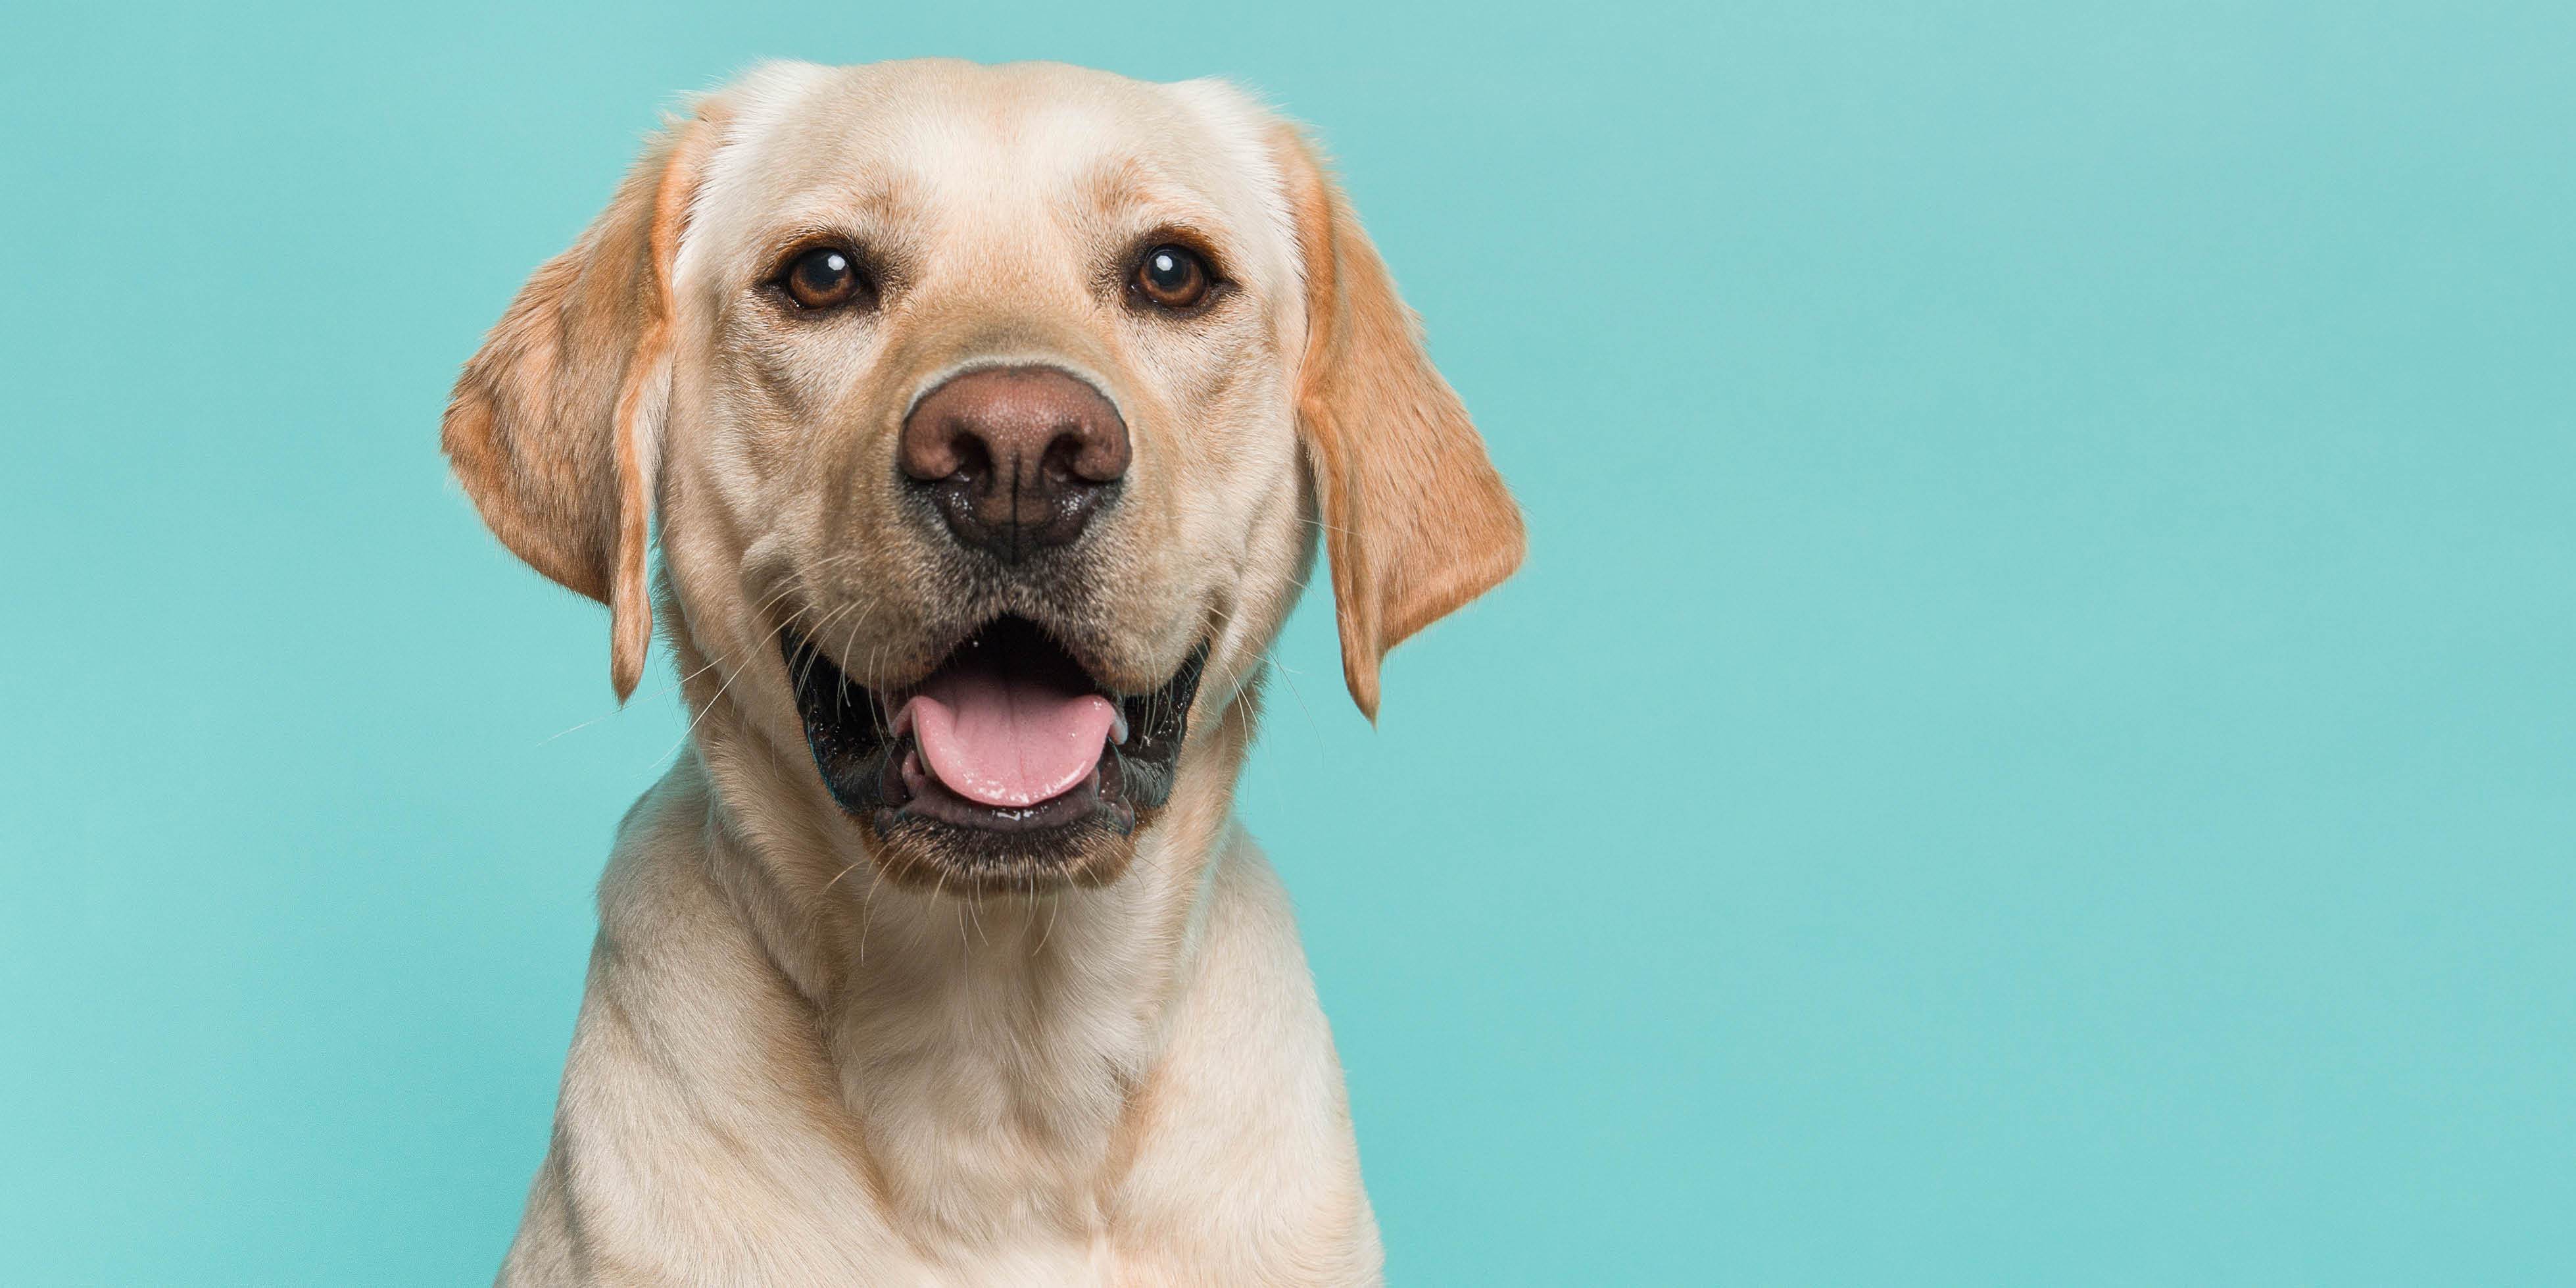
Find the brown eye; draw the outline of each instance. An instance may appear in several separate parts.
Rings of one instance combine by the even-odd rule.
[[[1150,249],[1139,263],[1135,276],[1135,287],[1150,302],[1163,308],[1178,310],[1193,307],[1205,297],[1211,284],[1211,273],[1199,255],[1183,246],[1167,244]]]
[[[843,248],[826,246],[803,252],[790,263],[783,279],[784,289],[799,306],[809,309],[829,308],[849,302],[864,293],[866,284],[854,255]]]

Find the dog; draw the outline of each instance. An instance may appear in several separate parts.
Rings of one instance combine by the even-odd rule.
[[[1520,512],[1346,200],[1302,131],[1223,81],[1153,84],[1060,65],[922,61],[843,68],[764,64],[670,119],[575,246],[537,269],[462,372],[441,427],[445,455],[490,530],[526,564],[609,608],[613,689],[631,696],[659,621],[691,722],[677,763],[623,818],[599,893],[599,929],[550,1139],[500,1284],[1368,1284],[1383,1273],[1338,1062],[1279,880],[1232,813],[1231,795],[1256,730],[1267,651],[1325,545],[1349,694],[1373,721],[1386,651],[1509,576],[1525,550]]]

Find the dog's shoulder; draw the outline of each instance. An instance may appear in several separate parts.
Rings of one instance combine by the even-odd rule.
[[[592,1279],[616,1280],[598,1267],[631,1266],[647,1282],[849,1282],[863,1262],[882,1268],[899,1242],[877,1215],[883,1205],[839,1107],[811,1014],[729,905],[711,870],[711,795],[692,758],[686,758],[627,812],[599,890],[600,925],[582,1008],[566,1065],[553,1148],[531,1199],[527,1229],[511,1264],[534,1269],[568,1239]]]
[[[1136,1155],[1117,1196],[1126,1246],[1147,1263],[1157,1255],[1197,1266],[1231,1266],[1240,1282],[1262,1282],[1277,1266],[1240,1260],[1253,1248],[1285,1256],[1305,1283],[1377,1283],[1382,1255],[1376,1225],[1361,1180],[1341,1070],[1282,881],[1258,846],[1237,825],[1220,845],[1190,984],[1176,1001],[1169,1042],[1132,1124]],[[1223,1202],[1210,1202],[1205,1176],[1240,1177]]]

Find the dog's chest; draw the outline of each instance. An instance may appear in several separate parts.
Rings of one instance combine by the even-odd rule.
[[[864,975],[836,989],[796,989],[708,877],[708,856],[649,812],[627,831],[603,894],[603,934],[565,1077],[555,1140],[504,1283],[618,1281],[765,1284],[1152,1284],[1374,1281],[1377,1251],[1331,1050],[1276,883],[1251,852],[1214,883],[1198,953],[1157,957],[1159,937],[1117,919],[1107,898],[1013,923],[1007,906],[962,923],[911,912],[917,926],[879,925]],[[901,896],[888,890],[871,905],[882,914]]]

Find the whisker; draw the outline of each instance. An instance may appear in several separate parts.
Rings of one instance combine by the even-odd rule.
[[[833,887],[843,878],[857,867],[863,860],[852,862],[843,868],[818,891],[818,895],[828,894]]]
[[[876,865],[876,870],[862,904],[862,931],[858,955],[859,964],[864,967],[868,937],[873,923],[873,901],[885,875],[883,865]]]
[[[1056,918],[1060,912],[1063,900],[1059,894],[1051,892],[1048,898],[1049,916],[1044,930],[1033,954],[1042,953],[1051,935]]]
[[[618,706],[601,715],[562,730],[534,744],[532,749],[541,748],[565,736],[613,718],[626,710],[626,706]],[[711,660],[696,670],[647,695],[643,700],[651,701],[667,695],[716,665],[715,661]]]
[[[694,715],[678,740],[655,760],[657,764],[676,754],[689,740],[708,714],[716,708],[734,681],[751,668],[744,666],[736,669],[727,675],[717,691]],[[783,623],[766,634],[763,640],[763,648],[785,628]]]

